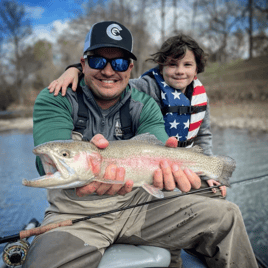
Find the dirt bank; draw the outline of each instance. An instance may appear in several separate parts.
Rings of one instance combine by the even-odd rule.
[[[231,104],[226,104],[220,102],[216,103],[213,103],[210,105],[211,109],[211,125],[214,126],[225,128],[231,127],[232,128],[248,129],[254,131],[263,131],[268,132],[268,103],[264,102],[245,103]]]
[[[26,131],[31,131],[33,127],[33,122],[32,118],[16,118],[14,119],[4,119],[0,120],[0,132],[4,132],[13,130],[17,130],[25,132]]]

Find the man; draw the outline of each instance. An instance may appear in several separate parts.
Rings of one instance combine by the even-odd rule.
[[[258,267],[248,239],[240,212],[236,205],[223,200],[216,200],[196,195],[176,199],[172,202],[164,200],[158,204],[154,204],[77,223],[72,226],[55,229],[37,237],[31,245],[24,267],[97,267],[106,248],[114,243],[139,244],[163,247],[169,249],[172,255],[171,267],[180,267],[179,250],[183,248],[202,255],[210,267]],[[161,111],[153,99],[129,86],[128,82],[133,64],[132,59],[136,59],[132,52],[132,37],[130,32],[120,23],[107,21],[93,25],[86,38],[83,57],[81,60],[84,76],[80,83],[83,100],[86,105],[88,115],[83,132],[83,140],[91,140],[99,147],[105,148],[108,144],[106,140],[127,139],[135,135],[149,132],[168,145],[174,146],[174,140],[168,138],[165,132]],[[51,206],[47,209],[43,225],[69,219],[75,219],[87,215],[124,207],[151,200],[152,196],[140,188],[132,189],[133,182],[127,181],[124,186],[111,185],[92,183],[79,189],[55,190],[48,190],[48,200]],[[78,121],[78,94],[68,89],[67,98],[60,96],[55,97],[46,89],[41,92],[36,101],[34,111],[34,137],[35,145],[51,140],[68,139],[82,135],[71,132]],[[167,190],[173,190],[175,186],[184,191],[200,187],[200,178],[189,170],[181,171],[177,165],[170,167],[164,160],[160,168],[154,172],[154,185]],[[104,178],[120,180],[124,180],[124,170],[112,165],[107,168]],[[127,131],[123,131],[123,117],[129,113],[131,124]],[[40,160],[37,158],[37,166],[40,174],[44,174]],[[166,197],[175,193],[165,192]]]

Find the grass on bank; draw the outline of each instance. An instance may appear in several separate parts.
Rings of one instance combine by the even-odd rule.
[[[206,89],[211,103],[223,102],[227,104],[234,104],[242,102],[262,102],[268,100],[268,56],[261,56],[248,60],[238,60],[225,64],[213,63],[209,63],[204,73],[200,74],[199,77]]]

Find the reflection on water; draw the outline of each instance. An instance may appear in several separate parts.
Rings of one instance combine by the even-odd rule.
[[[32,134],[21,134],[14,132],[15,133],[3,134],[0,137],[0,185],[1,183],[0,192],[0,236],[12,235],[19,232],[24,225],[30,221],[34,217],[40,221],[42,221],[46,205],[47,207],[46,194],[46,190],[40,189],[29,188],[22,185],[21,182],[23,178],[36,178],[38,175],[34,165],[35,157],[32,152],[33,144]],[[0,253],[2,250],[4,245],[0,245]]]
[[[268,174],[268,134],[254,133],[249,134],[247,130],[242,130],[227,129],[223,130],[219,129],[213,131],[213,150],[214,154],[228,155],[237,161],[237,166],[232,178],[232,182],[237,182],[245,179],[252,178]],[[247,182],[234,184],[230,189],[228,189],[227,199],[238,205],[242,213],[252,246],[257,256],[268,266],[268,205],[268,196],[267,192],[268,186],[268,175],[260,179],[254,179]]]
[[[32,179],[38,176],[34,163],[35,157],[32,152],[33,146],[32,134],[21,134],[15,132],[0,135],[0,181],[1,185],[0,190],[0,236],[10,235],[19,232],[25,223],[35,216],[41,222],[47,205],[46,196],[46,190],[42,189],[24,187],[21,183],[22,178]],[[259,133],[255,134],[251,134],[246,131],[231,129],[213,129],[214,140],[213,147],[214,154],[223,155],[228,155],[236,160],[237,167],[232,178],[232,182],[237,182],[244,179],[256,177],[268,173],[268,135]],[[268,213],[268,196],[267,192],[268,186],[268,176],[263,179],[240,184],[234,184],[228,191],[227,199],[235,203],[240,207],[251,242],[255,252],[262,261],[268,264],[268,221],[267,217]],[[0,245],[0,252],[4,246]]]

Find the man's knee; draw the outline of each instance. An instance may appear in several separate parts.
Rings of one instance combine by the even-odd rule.
[[[40,268],[67,267],[97,267],[101,259],[102,255],[97,248],[84,243],[84,241],[75,236],[71,235],[70,233],[66,232],[53,231],[39,236],[35,239],[31,245],[25,262],[22,268],[34,268],[38,267]]]
[[[215,200],[214,198],[213,203],[214,204],[210,203],[209,209],[208,207],[209,212],[207,215],[207,219],[212,225],[213,221],[218,227],[221,226],[221,228],[225,229],[229,229],[231,228],[238,223],[239,223],[243,224],[243,220],[239,207],[235,204],[226,200]]]

